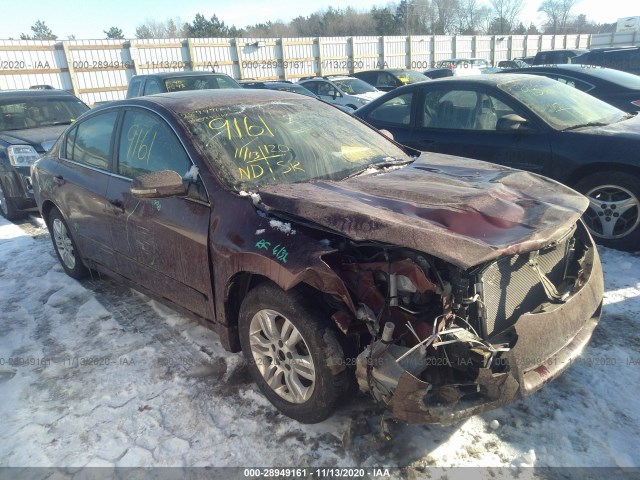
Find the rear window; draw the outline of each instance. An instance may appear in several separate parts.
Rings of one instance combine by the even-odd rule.
[[[241,88],[234,80],[228,77],[217,75],[204,75],[200,76],[194,76],[174,77],[163,81],[168,92],[188,90],[218,89]]]

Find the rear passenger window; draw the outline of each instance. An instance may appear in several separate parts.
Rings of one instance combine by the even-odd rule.
[[[81,163],[105,170],[109,169],[109,160],[111,156],[111,149],[113,133],[117,120],[118,112],[109,112],[91,118],[79,123],[75,129],[71,130],[67,136],[65,158]]]
[[[126,177],[133,178],[150,172],[166,170],[172,170],[184,176],[191,168],[191,162],[186,152],[176,136],[163,119],[151,113],[138,111],[126,111],[119,142],[118,165],[118,173]]]

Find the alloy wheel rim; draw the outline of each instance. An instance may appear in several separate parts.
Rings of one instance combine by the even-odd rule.
[[[53,231],[56,248],[64,264],[68,269],[73,270],[76,264],[76,260],[72,242],[70,237],[64,224],[60,219],[56,218],[53,222]]]
[[[273,391],[286,401],[296,404],[301,404],[309,400],[314,391],[316,376],[315,366],[307,344],[300,332],[288,319],[276,311],[268,309],[264,309],[257,312],[251,320],[250,325],[249,338],[250,346],[254,361],[263,378]]]
[[[606,239],[616,239],[624,237],[634,231],[640,222],[640,200],[630,191],[622,187],[613,185],[601,185],[590,190],[585,194],[589,201],[589,208],[585,214],[590,231],[595,237]]]

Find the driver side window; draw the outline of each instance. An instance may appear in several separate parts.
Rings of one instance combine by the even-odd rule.
[[[118,161],[118,173],[123,176],[133,178],[150,172],[166,170],[173,170],[184,176],[191,166],[191,162],[186,152],[176,136],[163,119],[151,113],[139,111],[126,111],[120,137]]]

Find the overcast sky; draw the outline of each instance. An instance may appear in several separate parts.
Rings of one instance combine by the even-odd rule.
[[[360,10],[368,10],[375,5],[384,6],[388,1],[345,0],[337,4],[328,0],[308,0],[304,2],[253,0],[220,0],[207,2],[198,0],[165,1],[161,0],[73,0],[0,0],[3,23],[0,33],[0,38],[19,38],[21,33],[32,34],[30,27],[38,20],[43,20],[60,39],[65,39],[70,35],[75,35],[77,39],[105,38],[103,31],[115,26],[122,29],[126,38],[134,38],[135,28],[147,19],[163,20],[178,17],[190,23],[198,12],[209,18],[214,14],[227,24],[241,28],[261,22],[280,20],[287,21],[300,15],[305,16],[331,5],[341,7],[351,6]],[[580,0],[572,12],[586,14],[588,19],[598,22],[614,22],[620,17],[640,15],[640,8],[633,8],[628,0]],[[545,18],[536,12],[541,1],[525,0],[525,7],[520,18],[526,26],[532,22],[539,26]]]

